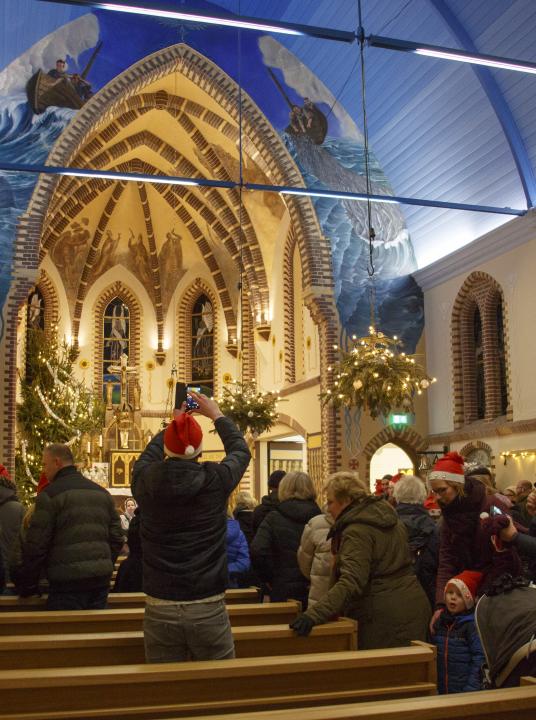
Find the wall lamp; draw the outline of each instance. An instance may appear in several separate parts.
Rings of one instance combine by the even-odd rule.
[[[161,2],[124,2],[120,0],[112,2],[93,0],[40,0],[38,1],[75,5],[79,6],[133,14],[166,18],[186,22],[194,22],[247,30],[251,30],[297,36],[306,36],[348,43],[353,43],[356,39],[356,33],[352,31],[347,31],[329,28],[276,21],[239,15],[198,11],[176,10],[171,3]]]
[[[366,39],[368,46],[397,51],[408,52],[420,55],[496,68],[536,74],[536,63],[527,62],[514,59],[465,51],[451,48],[395,39],[381,36],[370,35]]]

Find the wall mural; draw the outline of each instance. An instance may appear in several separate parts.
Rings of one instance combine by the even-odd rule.
[[[282,137],[308,185],[318,188],[361,192],[365,190],[363,138],[354,120],[325,86],[296,56],[275,38],[254,32],[242,32],[240,58],[237,54],[237,33],[204,26],[97,10],[87,13],[73,9],[76,19],[53,30],[29,49],[20,49],[19,55],[0,72],[0,161],[43,163],[59,135],[85,101],[131,64],[160,49],[183,41],[208,57],[244,87]],[[408,351],[413,351],[423,329],[423,296],[411,273],[417,268],[412,246],[400,207],[394,204],[374,204],[373,212],[377,315],[383,330],[403,337]],[[343,327],[347,335],[365,333],[369,323],[368,243],[366,233],[365,203],[318,197],[313,201],[323,233],[332,245],[336,300]],[[0,305],[4,304],[11,280],[11,263],[18,216],[26,210],[38,176],[21,173],[0,173]],[[117,261],[134,268],[147,288],[152,288],[151,266],[144,239],[127,228],[128,250],[118,251],[119,230],[109,231],[93,270],[96,277]],[[76,286],[81,271],[76,246],[88,232],[87,225],[74,223],[59,240],[53,252],[53,259],[64,268],[68,292]],[[182,267],[181,237],[171,228],[163,242],[158,264],[170,272],[162,273],[162,301],[166,310],[178,279],[173,272]],[[379,164],[372,158],[373,193],[391,194],[390,186]],[[193,5],[207,9],[214,6],[200,0]],[[66,59],[66,65],[55,65],[58,58]]]

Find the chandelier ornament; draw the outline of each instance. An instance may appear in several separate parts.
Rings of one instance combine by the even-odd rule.
[[[329,402],[338,407],[355,407],[367,411],[374,419],[379,415],[387,416],[391,411],[413,412],[413,396],[422,394],[437,379],[430,377],[417,361],[417,357],[401,351],[403,343],[397,336],[390,337],[377,329],[375,310],[376,301],[375,293],[374,241],[376,236],[372,221],[371,187],[365,79],[365,59],[364,55],[365,39],[361,13],[361,2],[359,2],[359,32],[364,149],[364,155],[367,207],[368,261],[370,317],[369,334],[362,337],[352,336],[353,346],[349,353],[334,345],[333,349],[340,352],[340,359],[332,366],[328,366],[329,387],[321,396],[323,403]]]
[[[249,432],[252,436],[257,436],[270,429],[275,423],[278,417],[277,408],[280,398],[276,392],[263,392],[257,390],[255,380],[231,383],[223,388],[222,396],[217,401],[224,415],[231,418],[243,433]]]

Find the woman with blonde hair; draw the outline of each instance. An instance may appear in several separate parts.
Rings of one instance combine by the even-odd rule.
[[[306,608],[309,582],[302,574],[298,566],[297,553],[304,527],[311,518],[322,513],[315,501],[316,491],[308,474],[303,472],[286,473],[279,485],[278,492],[279,501],[275,509],[266,516],[256,533],[251,546],[251,557],[253,565],[261,581],[267,586],[272,602],[298,599]]]
[[[335,556],[332,586],[325,597],[289,625],[300,635],[308,635],[314,625],[324,623],[341,614],[354,618],[359,622],[358,643],[359,649],[369,649],[409,645],[412,640],[426,640],[428,623],[431,612],[428,600],[413,571],[406,530],[392,507],[381,497],[369,495],[368,489],[355,472],[338,472],[328,478],[326,488],[328,509],[334,518],[334,524],[329,534]]]

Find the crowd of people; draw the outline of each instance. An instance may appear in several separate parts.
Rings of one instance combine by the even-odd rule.
[[[425,479],[411,475],[385,475],[372,493],[356,472],[339,471],[326,478],[321,498],[308,473],[276,470],[268,477],[268,493],[258,503],[249,492],[236,490],[250,462],[250,452],[241,432],[212,399],[193,393],[200,414],[212,420],[226,452],[222,462],[202,462],[203,430],[185,406],[175,411],[173,421],[149,442],[133,468],[132,494],[119,515],[109,492],[84,477],[77,469],[69,447],[50,444],[43,453],[43,474],[33,508],[26,512],[4,467],[0,466],[0,590],[27,596],[40,592],[44,581],[47,586],[47,608],[61,610],[105,608],[116,557],[126,552],[114,585],[115,592],[145,592],[144,636],[147,662],[234,658],[234,645],[225,603],[225,589],[258,585],[264,603],[299,599],[303,610],[289,626],[299,635],[307,635],[318,625],[344,615],[358,622],[358,648],[367,649],[404,646],[417,639],[437,645],[439,693],[453,693],[516,684],[521,674],[536,674],[536,595],[530,581],[536,580],[536,491],[528,480],[499,492],[488,467],[466,467],[461,456],[453,451],[438,459]]]

